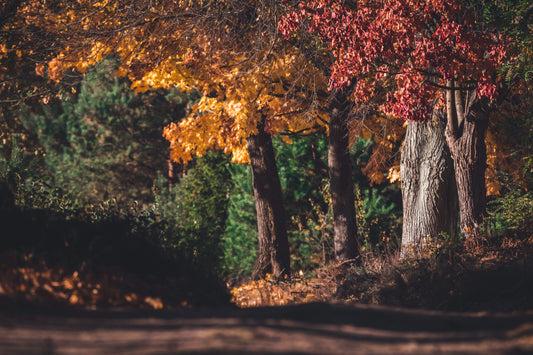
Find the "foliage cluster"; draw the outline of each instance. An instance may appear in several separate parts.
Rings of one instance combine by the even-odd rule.
[[[21,118],[26,128],[36,136],[39,143],[44,148],[46,168],[54,176],[54,184],[68,193],[72,199],[80,204],[116,199],[121,204],[138,201],[144,204],[151,201],[151,188],[158,171],[166,173],[168,165],[168,144],[161,136],[163,127],[184,115],[191,96],[177,90],[169,91],[160,90],[143,93],[135,93],[130,87],[132,82],[124,77],[115,76],[120,61],[115,57],[108,57],[89,69],[78,86],[72,87],[72,94],[64,94],[59,102],[41,106],[40,113],[33,113],[27,105]]]
[[[369,103],[373,99],[381,103],[382,112],[407,120],[429,120],[434,107],[444,107],[443,87],[449,86],[448,81],[455,81],[460,86],[473,84],[479,97],[494,97],[496,86],[490,77],[496,73],[506,54],[505,40],[478,23],[476,18],[470,14],[469,4],[458,1],[426,1],[422,3],[408,0],[397,0],[385,2],[371,1],[354,5],[349,2],[333,0],[315,0],[290,4],[288,13],[279,20],[279,31],[288,40],[304,31],[315,33],[318,40],[328,47],[335,61],[331,64],[330,87],[340,88],[354,86],[355,103]],[[383,101],[384,88],[387,97]]]
[[[304,277],[295,277],[289,281],[285,280],[278,280],[269,274],[266,278],[249,282],[231,289],[232,302],[242,308],[273,306],[326,301],[332,296],[332,292],[335,288],[333,284],[325,285],[324,280],[314,279],[308,279]]]
[[[531,222],[533,214],[533,191],[524,191],[517,186],[512,187],[501,196],[493,198],[488,204],[487,215],[485,222],[485,234],[489,237],[501,237],[507,235],[514,234],[518,236],[527,236],[528,230],[527,231],[528,222]]]

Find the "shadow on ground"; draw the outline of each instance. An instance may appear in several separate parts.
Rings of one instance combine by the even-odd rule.
[[[325,304],[308,304],[294,306],[261,308],[240,310],[232,308],[166,312],[32,311],[20,309],[2,310],[0,318],[0,353],[35,354],[287,354],[432,354],[438,353],[455,354],[525,354],[533,352],[533,312],[525,312],[510,314],[468,313],[449,313],[364,305],[352,306]]]

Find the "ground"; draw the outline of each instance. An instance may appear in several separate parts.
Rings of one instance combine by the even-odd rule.
[[[497,313],[461,313],[413,310],[383,306],[313,303],[303,305],[242,309],[232,308],[200,309],[181,311],[78,311],[12,308],[0,310],[0,354],[246,354],[250,353],[259,354],[526,354],[533,353],[533,312]]]
[[[264,279],[231,285],[179,263],[166,262],[147,244],[132,245],[119,240],[103,238],[101,249],[84,247],[93,245],[90,232],[84,244],[76,231],[73,243],[28,240],[25,247],[8,244],[21,239],[3,239],[7,246],[0,254],[0,354],[238,354],[533,354],[533,229],[522,236],[476,240],[472,245],[456,246],[437,242],[415,258],[399,258],[393,254],[378,257],[371,255],[352,265],[327,265],[310,277],[300,273],[289,279],[279,279],[271,275]],[[109,250],[110,241],[116,244]],[[130,247],[126,254],[123,245]]]

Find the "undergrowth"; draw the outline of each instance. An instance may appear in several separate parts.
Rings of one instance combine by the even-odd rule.
[[[316,277],[308,278],[295,277],[292,281],[271,279],[255,281],[232,289],[233,302],[242,307],[282,305],[315,302],[328,302],[373,304],[442,310],[465,311],[506,311],[533,308],[533,260],[529,257],[533,251],[533,235],[527,238],[506,237],[502,238],[486,238],[451,245],[443,243],[442,238],[430,242],[424,252],[414,256],[404,257],[392,252],[384,254],[366,253],[362,255],[360,263],[348,266],[331,264],[316,271]],[[454,248],[453,252],[445,249],[449,247]]]
[[[204,305],[228,304],[228,293],[215,271],[206,269],[206,265],[188,250],[165,245],[166,237],[179,238],[178,231],[158,214],[157,210],[123,210],[108,202],[79,209],[69,209],[59,200],[54,203],[56,209],[21,208],[13,205],[0,208],[0,223],[2,230],[0,237],[0,303],[37,304],[49,306],[88,307],[168,308]]]
[[[357,263],[349,265],[341,265],[331,262],[317,269],[312,273],[300,273],[291,280],[278,280],[274,277],[236,285],[231,291],[233,302],[241,307],[282,305],[312,302],[331,302],[375,304],[419,308],[461,311],[502,311],[528,309],[533,309],[533,198],[531,192],[510,186],[501,197],[491,198],[482,236],[467,240],[453,238],[444,233],[426,239],[423,247],[402,254],[395,248],[370,248],[363,251]]]

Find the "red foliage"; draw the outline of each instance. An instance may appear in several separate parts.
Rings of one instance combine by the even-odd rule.
[[[361,103],[370,100],[382,88],[388,86],[386,99],[381,108],[383,112],[409,120],[428,120],[435,105],[444,106],[443,88],[447,80],[454,80],[462,87],[476,88],[479,97],[493,98],[496,93],[496,77],[497,71],[506,53],[503,38],[492,31],[479,29],[472,13],[457,0],[372,0],[364,1],[310,0],[289,7],[290,11],[279,21],[278,30],[287,40],[301,29],[317,34],[327,46],[335,58],[329,84],[333,88],[341,88],[354,84],[356,101]]]

